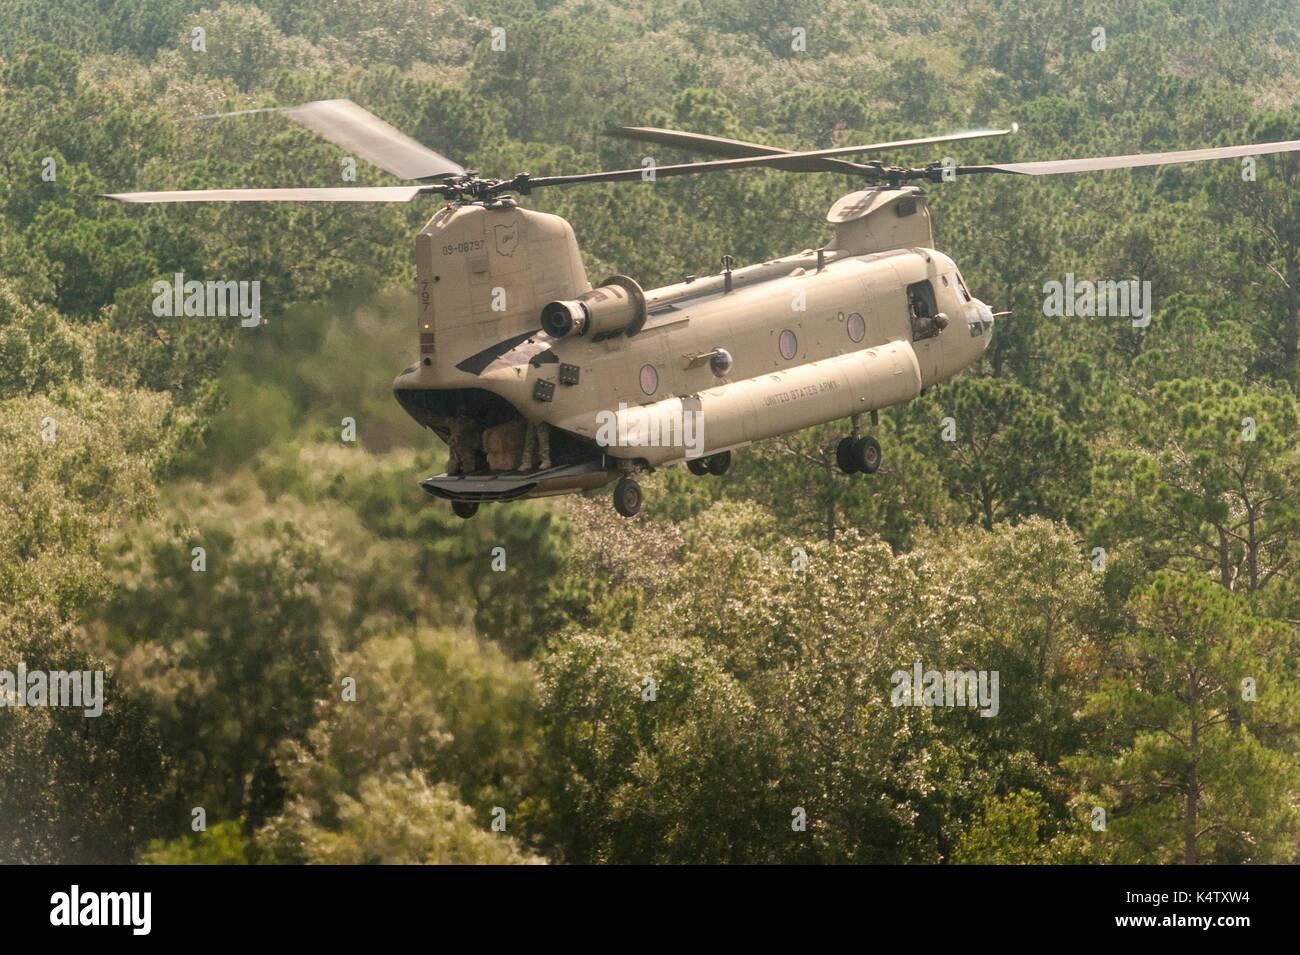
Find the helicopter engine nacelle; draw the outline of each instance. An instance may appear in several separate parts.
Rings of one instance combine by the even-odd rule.
[[[630,337],[640,331],[646,321],[647,311],[645,296],[639,284],[627,276],[614,275],[598,287],[569,300],[552,301],[542,308],[541,321],[543,329],[555,339],[570,335],[581,337],[589,336],[594,340],[611,337],[622,332]]]
[[[934,248],[934,242],[926,193],[922,188],[908,185],[897,188],[879,186],[844,196],[835,202],[827,214],[827,221],[835,225],[835,238],[828,248],[842,250],[854,256],[905,248]]]

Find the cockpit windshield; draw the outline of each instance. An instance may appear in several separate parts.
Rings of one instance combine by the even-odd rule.
[[[964,302],[968,302],[972,301],[972,297],[967,289],[959,272],[954,272],[953,275],[960,298]]]

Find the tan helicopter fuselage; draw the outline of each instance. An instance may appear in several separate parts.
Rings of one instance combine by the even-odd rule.
[[[416,420],[447,438],[447,421],[468,414],[486,428],[515,418],[546,423],[560,457],[600,459],[603,468],[581,479],[536,482],[519,496],[535,496],[597,485],[624,471],[709,455],[816,424],[899,404],[968,367],[983,353],[992,333],[993,311],[970,296],[952,259],[935,250],[924,190],[912,187],[873,189],[845,196],[829,210],[836,237],[824,247],[643,292],[624,277],[593,291],[568,221],[506,202],[450,205],[435,215],[417,237],[420,359],[393,382],[397,397]],[[579,321],[559,337],[542,330],[541,315],[550,303]]]

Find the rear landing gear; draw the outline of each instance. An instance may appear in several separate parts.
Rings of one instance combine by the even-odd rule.
[[[614,491],[614,505],[617,512],[624,517],[632,517],[639,512],[643,498],[642,491],[638,483],[632,477],[621,477],[616,484]]]
[[[700,476],[707,474],[718,476],[725,474],[731,464],[731,451],[723,451],[708,456],[692,459],[688,459],[686,463],[688,471],[693,475]]]
[[[463,519],[469,519],[475,515],[479,506],[478,502],[459,500],[452,500],[452,510],[457,516]]]

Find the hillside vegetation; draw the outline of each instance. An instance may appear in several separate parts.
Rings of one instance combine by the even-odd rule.
[[[447,450],[395,404],[390,382],[417,354],[412,238],[434,206],[123,206],[101,193],[199,187],[340,185],[342,151],[272,114],[191,123],[203,114],[347,96],[461,164],[498,177],[636,167],[647,148],[599,135],[612,124],[658,125],[808,149],[1020,122],[1018,136],[959,145],[959,162],[1034,160],[1300,138],[1300,6],[1283,2],[959,0],[536,0],[276,0],[205,7],[190,0],[0,0],[0,669],[106,670],[104,715],[62,708],[0,708],[0,862],[477,862],[1296,863],[1300,852],[1300,158],[1260,157],[1253,182],[1236,161],[1052,178],[979,176],[931,189],[937,246],[956,259],[972,292],[1006,315],[977,367],[880,418],[881,473],[849,478],[829,468],[843,421],[742,450],[722,480],[664,469],[646,480],[646,510],[625,522],[602,494],[484,508],[463,522],[416,483],[442,470]],[[573,223],[591,277],[620,271],[649,287],[824,244],[826,208],[862,183],[841,176],[746,173],[545,191],[522,201]],[[185,278],[260,280],[265,323],[152,315],[153,282]],[[1043,285],[1066,277],[1152,282],[1152,322],[1045,316]],[[1000,711],[891,706],[891,673],[923,667],[1000,673]],[[358,184],[392,184],[386,173],[358,162]]]

